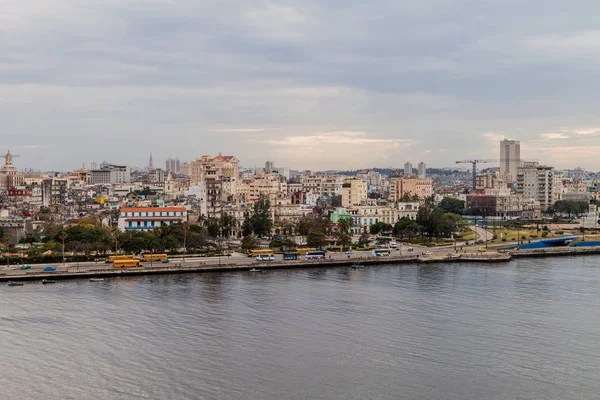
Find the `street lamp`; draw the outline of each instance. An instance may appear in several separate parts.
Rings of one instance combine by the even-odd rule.
[[[187,245],[187,233],[188,227],[187,222],[184,222],[183,224],[184,242],[184,247],[183,262],[185,265],[185,257],[187,250],[186,243]]]
[[[62,252],[63,266],[65,263],[65,241],[68,236],[68,234],[63,232],[60,237],[62,242]]]

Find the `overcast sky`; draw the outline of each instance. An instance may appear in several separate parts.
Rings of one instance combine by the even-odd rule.
[[[323,0],[281,1],[125,0],[0,0],[0,152],[8,148],[22,156],[15,160],[18,168],[69,169],[99,161],[145,166],[151,152],[158,167],[168,156],[190,161],[204,154],[236,155],[244,166],[264,165],[265,159],[293,169],[351,169],[371,167],[401,167],[405,161],[424,161],[430,166],[453,166],[456,159],[500,157],[498,141],[505,137],[522,140],[521,156],[561,168],[581,166],[598,171],[600,148],[600,4],[596,1],[521,0],[485,1],[447,0],[391,1]]]

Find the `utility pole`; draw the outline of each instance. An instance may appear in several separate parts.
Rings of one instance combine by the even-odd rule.
[[[69,235],[65,232],[63,232],[60,237],[62,242],[62,254],[63,266],[65,263],[65,241],[68,236]]]
[[[185,257],[187,250],[186,243],[187,245],[187,236],[188,226],[187,222],[185,222],[183,223],[184,241],[184,247],[183,262],[185,265]]]

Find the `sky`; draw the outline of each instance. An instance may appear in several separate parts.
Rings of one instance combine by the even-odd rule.
[[[505,138],[520,140],[522,158],[561,168],[583,167],[597,172],[600,147],[600,5],[597,1],[519,0],[490,1],[458,0],[372,0],[235,1],[171,0],[0,0],[0,153],[10,148],[20,169],[67,170],[102,161],[146,167],[151,152],[158,167],[169,157],[191,161],[205,154],[235,155],[244,167],[263,166],[266,160],[273,160],[276,166],[294,169],[359,169],[373,167],[401,168],[406,161],[435,167],[454,166],[456,160],[499,157],[499,141]]]

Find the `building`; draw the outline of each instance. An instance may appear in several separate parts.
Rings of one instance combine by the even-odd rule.
[[[264,172],[268,174],[274,171],[275,170],[275,166],[273,161],[266,161],[265,164]]]
[[[517,179],[517,168],[521,165],[520,156],[520,142],[515,140],[509,140],[505,139],[500,142],[500,174],[505,183],[514,183]]]
[[[404,165],[404,175],[412,175],[413,172],[413,168],[412,163],[408,162],[407,161]]]
[[[539,165],[539,162],[527,162],[521,167],[517,168],[517,194],[521,195],[526,199],[532,199],[538,202],[542,212],[554,203],[555,180],[553,167]]]
[[[101,168],[91,171],[92,175],[92,184],[96,185],[107,184],[123,184],[131,182],[131,174],[129,168],[126,166],[121,166],[109,164]]]
[[[418,199],[422,204],[425,200],[433,195],[433,186],[432,179],[428,178],[421,179],[419,178],[412,178],[401,178],[394,181],[395,186],[394,193],[395,198],[392,201],[400,201],[404,198],[408,197],[412,199]]]
[[[422,179],[426,178],[426,165],[424,162],[420,162],[418,165],[418,177]]]
[[[368,198],[367,183],[359,179],[354,178],[350,179],[346,179],[343,184],[342,189],[342,207],[348,208],[359,205]]]
[[[6,190],[11,187],[14,187],[23,185],[25,179],[23,174],[19,172],[16,167],[13,163],[13,157],[9,150],[5,156],[5,162],[0,171],[0,189],[4,189]]]
[[[187,211],[185,207],[145,207],[141,208],[122,208],[120,214],[118,221],[118,229],[122,231],[149,231],[163,226],[186,222],[187,220]]]
[[[179,174],[181,169],[181,164],[179,159],[168,158],[166,161],[166,166],[165,170],[166,170],[168,174],[169,172],[173,174]]]
[[[400,219],[405,218],[413,220],[416,220],[418,212],[420,208],[420,204],[417,202],[397,202],[397,218]]]

